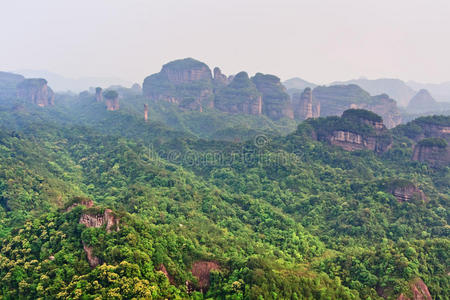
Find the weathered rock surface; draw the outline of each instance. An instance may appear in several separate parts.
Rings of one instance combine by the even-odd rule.
[[[320,103],[313,103],[312,89],[308,87],[301,93],[293,93],[292,100],[294,112],[294,119],[305,120],[311,118],[316,118],[320,116]]]
[[[143,94],[152,101],[165,101],[177,104],[181,108],[192,110],[200,110],[201,106],[213,107],[213,87],[211,71],[207,65],[190,57],[185,59],[177,60],[164,65],[159,73],[148,76],[144,81],[143,86]]]
[[[199,288],[201,292],[205,291],[209,288],[210,282],[210,272],[213,270],[220,270],[220,267],[218,263],[211,261],[196,261],[192,266],[191,271],[192,275],[196,277],[198,281],[198,288]]]
[[[409,202],[413,200],[427,201],[427,198],[423,191],[421,190],[415,185],[411,182],[401,181],[403,180],[397,180],[390,184],[389,192],[396,197],[396,199],[400,202]]]
[[[105,102],[106,108],[109,111],[115,111],[119,110],[120,107],[119,102],[119,96],[117,92],[113,90],[108,90],[103,93],[103,97]]]
[[[99,228],[105,225],[107,233],[113,230],[117,231],[120,229],[119,224],[120,220],[113,213],[111,209],[105,209],[103,213],[98,212],[94,213],[89,213],[87,212],[82,214],[79,221],[80,224],[84,224],[86,227],[90,227]]]
[[[255,115],[260,115],[262,112],[262,95],[257,89],[255,85],[249,78],[247,72],[240,72],[233,78],[232,82],[217,92],[214,106],[219,110],[230,113],[239,113]]]
[[[434,167],[444,167],[450,165],[450,147],[446,143],[443,139],[440,140],[444,143],[440,144],[427,143],[428,139],[424,139],[414,146],[414,149],[412,159],[416,161],[424,162]]]
[[[101,263],[101,260],[93,254],[93,248],[87,245],[83,242],[83,248],[85,252],[89,264],[93,269]]]
[[[214,77],[213,81],[214,85],[214,90],[217,90],[227,85],[231,82],[226,75],[225,75],[221,72],[220,68],[216,67],[215,67],[213,71]]]
[[[26,79],[21,82],[17,85],[17,97],[24,100],[28,101],[33,104],[43,107],[54,105],[54,93],[50,87],[48,87],[46,80],[41,78],[35,78],[33,79]]]
[[[144,121],[147,122],[148,122],[148,104],[144,104]]]
[[[320,116],[324,116],[341,115],[346,110],[350,108],[356,108],[369,110],[378,114],[383,118],[385,126],[391,128],[401,123],[401,117],[395,101],[385,94],[376,96],[372,96],[358,86],[353,84],[348,85],[318,86],[313,91],[313,100],[318,102],[321,106]]]
[[[396,299],[399,300],[432,300],[432,297],[426,285],[421,278],[415,278],[410,284],[411,291],[412,295],[412,298],[408,297],[403,294],[402,294]]]
[[[251,79],[255,85],[257,89],[262,95],[262,113],[270,118],[275,120],[283,118],[288,118],[293,119],[294,115],[290,98],[281,82],[279,78],[273,75],[267,74],[258,73]]]

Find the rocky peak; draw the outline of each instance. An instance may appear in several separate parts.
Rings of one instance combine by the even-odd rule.
[[[119,96],[117,92],[113,90],[108,90],[103,93],[103,96],[105,100],[106,109],[109,111],[115,111],[119,109]]]
[[[95,90],[95,97],[97,102],[103,102],[103,98],[102,89],[101,87],[96,87]]]
[[[26,79],[21,82],[17,85],[17,98],[23,99],[32,103],[39,106],[44,107],[54,105],[54,93],[52,89],[47,85],[47,80],[40,78],[34,78],[32,79]]]
[[[181,108],[191,110],[200,110],[201,106],[213,107],[213,87],[211,71],[207,65],[191,58],[177,60],[164,65],[160,72],[146,77],[143,84],[143,95],[154,101],[165,101],[176,104]]]
[[[229,81],[226,75],[225,75],[221,72],[220,68],[216,67],[215,67],[213,71],[214,77],[214,83],[215,89],[220,88],[227,85],[229,82]]]
[[[239,72],[229,84],[218,91],[215,98],[215,107],[222,111],[232,113],[240,113],[258,115],[262,113],[262,98],[261,94],[257,89],[254,83],[250,79],[246,72]]]
[[[408,104],[407,109],[410,112],[414,113],[418,113],[430,111],[434,110],[439,109],[439,104],[431,95],[426,89],[421,89],[417,94],[412,97]]]
[[[288,118],[293,119],[294,115],[289,95],[288,95],[285,87],[281,83],[280,79],[276,76],[268,74],[257,73],[251,80],[255,85],[257,89],[262,95],[262,113],[273,119],[279,119],[284,117]]]
[[[320,113],[320,103],[313,104],[313,97],[311,88],[307,87],[302,93],[294,93],[292,97],[292,101],[294,108],[294,117],[297,119],[303,120],[311,118],[315,118],[319,117]]]

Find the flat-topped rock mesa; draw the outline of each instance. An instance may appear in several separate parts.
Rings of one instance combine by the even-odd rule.
[[[201,110],[201,106],[213,107],[213,87],[211,71],[209,67],[204,63],[191,58],[187,58],[170,62],[164,65],[160,72],[146,77],[143,83],[143,95],[153,101],[165,101],[177,104],[181,108],[192,110]]]
[[[288,118],[293,119],[294,115],[290,98],[286,91],[286,89],[281,83],[280,79],[276,76],[268,74],[257,73],[254,77],[251,78],[257,89],[262,95],[262,113],[272,119],[277,120],[283,118]]]
[[[307,121],[314,129],[313,137],[320,141],[324,141],[348,151],[363,150],[370,150],[376,153],[381,153],[387,151],[392,145],[392,137],[390,133],[382,123],[382,118],[373,112],[361,109],[350,109],[345,111],[341,117],[330,116],[324,119],[311,119]]]
[[[106,108],[109,111],[115,111],[119,109],[120,108],[119,101],[119,96],[117,92],[113,90],[108,90],[103,93],[103,97],[105,102]]]
[[[426,163],[434,167],[444,167],[450,165],[450,148],[448,145],[447,141],[441,138],[425,138],[417,143],[414,148],[412,159],[418,161]]]
[[[40,78],[34,78],[30,79],[26,79],[21,82],[17,85],[17,98],[22,99],[28,101],[33,104],[43,107],[54,105],[54,98],[55,96],[53,91],[47,84],[47,80]]]
[[[372,96],[354,83],[349,85],[343,85],[321,86],[316,87],[313,91],[313,100],[319,102],[321,107],[320,116],[326,116],[341,115],[346,110],[350,108],[358,108],[372,111],[380,115],[385,121],[385,127],[392,128],[401,123],[401,117],[395,101],[385,94],[376,96]]]
[[[431,95],[426,89],[421,89],[417,94],[412,97],[408,104],[407,108],[408,112],[413,113],[420,113],[439,110],[440,106],[439,104]]]
[[[421,117],[416,119],[409,123],[405,126],[408,131],[407,136],[417,141],[421,140],[425,138],[440,138],[444,139],[448,142],[450,142],[450,116],[440,116],[436,115],[432,116]]]
[[[292,96],[292,104],[294,112],[294,118],[300,120],[305,120],[311,118],[316,118],[320,116],[320,103],[314,102],[313,99],[312,92],[311,88],[307,87],[302,93],[294,93]]]
[[[241,113],[245,114],[258,115],[262,114],[262,95],[258,90],[255,85],[246,72],[240,72],[234,76],[232,81],[226,86],[219,90],[216,94],[214,102],[214,106],[219,110],[230,113]]]
[[[420,201],[426,201],[427,198],[424,192],[420,189],[412,182],[407,180],[401,179],[394,179],[388,183],[387,187],[387,191],[393,195],[399,202],[409,202],[413,200]]]
[[[0,72],[0,99],[15,99],[17,95],[17,85],[25,79],[22,75],[6,72]]]

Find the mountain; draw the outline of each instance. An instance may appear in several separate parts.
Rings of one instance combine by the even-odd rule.
[[[407,84],[409,86],[415,90],[419,90],[424,89],[428,90],[433,97],[435,99],[440,102],[450,102],[450,81],[437,84],[427,83],[421,83],[413,81],[408,81]]]
[[[357,79],[346,81],[333,82],[331,85],[338,85],[355,84],[359,86],[368,92],[372,95],[386,94],[396,100],[399,106],[407,106],[411,98],[415,95],[415,91],[404,82],[398,79],[388,79],[384,78],[371,80],[371,79],[360,78],[362,79]]]
[[[428,90],[424,89],[422,89],[413,97],[412,97],[407,107],[407,111],[411,113],[418,113],[425,112],[438,111],[440,110],[440,106],[438,102],[432,97]]]
[[[306,88],[314,88],[318,85],[302,79],[298,77],[294,77],[283,82],[283,84],[286,88],[288,92],[291,96],[295,93],[300,93]]]
[[[89,77],[71,78],[63,76],[59,74],[43,70],[35,70],[24,69],[15,71],[16,73],[21,74],[26,77],[35,78],[45,78],[53,88],[56,92],[65,92],[69,91],[77,93],[89,89],[90,87],[103,86],[119,85],[126,86],[131,86],[133,83],[129,81],[114,77]]]

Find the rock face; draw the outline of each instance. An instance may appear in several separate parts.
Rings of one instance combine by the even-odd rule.
[[[47,106],[54,105],[54,93],[51,88],[47,86],[47,80],[40,78],[34,79],[26,79],[21,82],[17,85],[17,98],[23,99],[41,107],[45,107]]]
[[[219,90],[216,95],[214,105],[219,110],[230,113],[239,113],[255,115],[260,115],[262,112],[262,96],[254,84],[249,78],[248,74],[245,72],[239,72],[233,79],[230,84]]]
[[[159,73],[148,76],[144,81],[143,86],[143,95],[153,101],[165,101],[175,103],[181,108],[192,110],[200,110],[201,106],[213,107],[213,87],[211,71],[207,65],[191,58],[185,58],[187,59],[177,60],[164,65]]]
[[[205,291],[209,288],[210,282],[210,272],[213,270],[220,270],[220,266],[215,262],[211,261],[196,261],[192,266],[191,271],[192,275],[196,277],[198,281],[198,288],[199,288],[201,292]]]
[[[146,104],[144,104],[144,121],[147,122],[148,122],[148,105]]]
[[[101,87],[96,87],[95,92],[96,103],[97,102],[103,102],[103,98],[102,89]]]
[[[102,227],[104,224],[106,227],[106,231],[111,232],[112,230],[119,231],[119,220],[113,213],[111,209],[105,209],[103,213],[93,213],[95,214],[87,213],[83,213],[80,218],[79,223],[83,224],[87,227],[91,227],[98,228]]]
[[[94,268],[100,264],[101,262],[101,260],[93,254],[93,248],[87,245],[83,242],[83,248],[85,252],[90,267]]]
[[[294,119],[305,120],[311,118],[316,118],[320,116],[320,104],[313,102],[312,90],[308,86],[301,94],[297,93],[293,93],[292,100],[294,111]]]
[[[432,111],[439,110],[439,104],[431,95],[426,89],[421,89],[415,96],[411,98],[407,107],[408,112],[415,113],[427,112]]]
[[[412,298],[408,297],[407,297],[403,294],[402,294],[396,299],[399,300],[432,300],[432,297],[425,283],[419,278],[415,278],[410,284],[411,292],[412,294]]]
[[[450,165],[450,148],[445,140],[440,138],[428,138],[420,141],[415,145],[413,153],[412,159],[416,161],[424,162],[434,167],[444,167]]]
[[[346,110],[350,108],[356,108],[370,110],[380,115],[385,121],[385,126],[391,128],[401,123],[401,117],[395,101],[385,94],[376,96],[372,96],[358,86],[353,84],[348,85],[320,86],[313,89],[313,100],[318,102],[321,106],[320,116],[324,116],[341,115]]]
[[[340,147],[345,150],[350,151],[361,150],[365,149],[380,153],[387,151],[392,146],[392,136],[383,124],[381,117],[370,111],[359,109],[349,109],[344,112],[341,118],[337,117],[330,117],[323,119],[318,119],[317,122],[310,122],[314,129],[313,137],[321,141],[325,141],[329,143]]]
[[[103,93],[103,96],[105,100],[106,109],[109,111],[115,111],[119,109],[120,108],[119,103],[119,96],[117,92],[113,90],[108,90]]]
[[[221,68],[215,67],[213,71],[214,77],[213,81],[214,85],[214,89],[215,91],[220,89],[224,87],[230,83],[230,81],[227,77],[226,75],[222,74],[222,73],[220,69]]]
[[[17,93],[16,88],[18,84],[22,82],[25,78],[21,75],[5,72],[0,72],[0,99],[12,99],[16,98]]]
[[[396,199],[400,202],[410,202],[410,201],[415,199],[416,200],[425,201],[428,199],[427,198],[423,191],[421,190],[411,182],[406,181],[402,180],[397,180],[389,184],[390,185],[389,192],[396,197]]]
[[[251,80],[255,85],[257,89],[262,95],[262,113],[270,118],[275,120],[283,118],[288,118],[293,119],[294,115],[289,95],[287,93],[285,87],[281,83],[280,79],[276,76],[267,74],[257,73]]]

